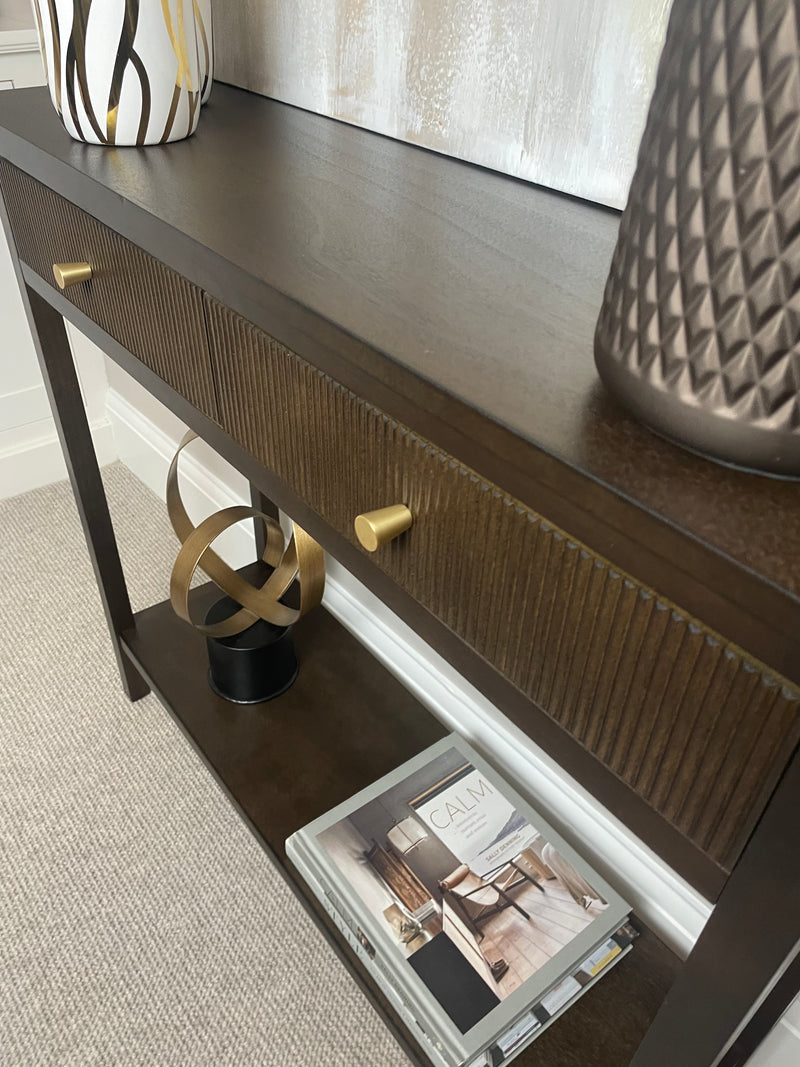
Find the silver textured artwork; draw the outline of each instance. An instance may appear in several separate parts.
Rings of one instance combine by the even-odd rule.
[[[215,7],[216,65],[219,79],[292,104],[563,191],[617,207],[624,206],[650,98],[670,5],[669,0],[295,0],[228,0]]]

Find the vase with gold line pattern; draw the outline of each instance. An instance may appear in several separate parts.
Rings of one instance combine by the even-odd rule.
[[[38,29],[51,99],[68,133],[75,139],[101,145],[149,145],[184,139],[196,130],[201,106],[210,94],[213,72],[211,0],[31,0]]]

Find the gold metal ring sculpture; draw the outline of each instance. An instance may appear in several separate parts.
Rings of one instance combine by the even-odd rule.
[[[282,529],[275,520],[252,507],[243,505],[229,507],[211,515],[195,527],[187,514],[180,493],[178,481],[178,460],[181,452],[197,435],[191,430],[184,435],[168,471],[166,498],[169,519],[181,545],[170,579],[170,600],[176,614],[208,637],[217,638],[231,636],[245,630],[260,618],[280,627],[290,626],[321,601],[325,582],[323,549],[300,527],[292,522],[292,537],[286,547]],[[272,572],[260,588],[255,587],[217,555],[210,546],[222,532],[245,518],[261,518],[266,529],[266,544],[261,558],[272,568]],[[203,624],[192,620],[189,605],[189,591],[192,578],[198,567],[241,607],[231,616],[217,624]],[[296,578],[300,586],[300,605],[295,610],[279,602]]]

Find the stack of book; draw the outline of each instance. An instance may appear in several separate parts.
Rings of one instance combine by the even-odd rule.
[[[367,969],[439,1067],[501,1067],[535,1039],[628,952],[637,933],[629,922],[630,907],[507,782],[460,737],[452,734],[292,836],[285,842],[288,856]]]

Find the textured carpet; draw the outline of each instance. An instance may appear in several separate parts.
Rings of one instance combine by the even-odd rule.
[[[0,1050],[2,1067],[125,1065],[200,1067],[276,1065],[407,1067],[408,1061],[265,856],[176,726],[153,695],[132,705],[122,695],[70,487],[64,482],[0,503]],[[116,463],[103,472],[135,609],[164,598],[176,546],[161,503]]]

